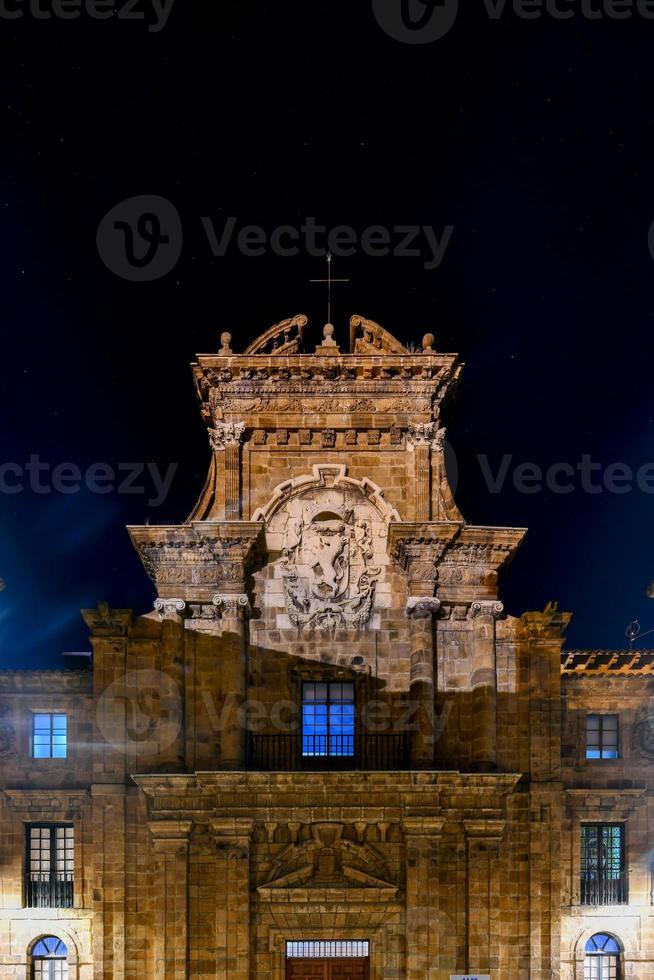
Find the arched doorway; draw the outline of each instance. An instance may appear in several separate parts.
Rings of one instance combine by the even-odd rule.
[[[32,950],[32,969],[31,974],[32,980],[68,980],[68,964],[66,944],[60,939],[53,936],[46,936],[36,942]]]
[[[620,980],[620,958],[621,948],[616,938],[604,933],[599,933],[592,936],[585,944],[584,980]]]

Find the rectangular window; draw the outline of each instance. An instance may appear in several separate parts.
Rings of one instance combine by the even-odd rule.
[[[586,718],[586,759],[619,759],[619,743],[618,739],[619,727],[617,714],[588,714]]]
[[[627,900],[627,883],[625,863],[625,843],[624,824],[584,824],[581,828],[581,883],[580,893],[581,903],[587,905],[604,905],[625,904]]]
[[[298,958],[302,959],[315,958],[323,959],[334,958],[369,958],[369,941],[363,940],[309,941],[286,941],[286,955],[288,959]]]
[[[349,682],[343,683],[320,682],[322,683],[304,683],[302,694],[302,755],[308,757],[353,757],[355,753],[355,717],[354,684]]]
[[[27,830],[26,892],[26,906],[33,908],[73,908],[74,862],[74,830],[72,825],[28,825]]]
[[[67,755],[67,718],[66,714],[34,713],[33,718],[32,754],[35,759],[65,759]]]

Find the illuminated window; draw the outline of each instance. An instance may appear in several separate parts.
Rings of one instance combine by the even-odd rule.
[[[369,942],[365,940],[343,940],[339,941],[286,941],[286,956],[290,959],[298,958],[303,959],[316,958],[320,959],[339,958],[367,958],[369,954]]]
[[[598,715],[589,713],[586,717],[586,759],[617,759],[619,755],[619,746],[618,737],[619,727],[617,714]]]
[[[70,825],[29,825],[27,829],[26,894],[26,906],[33,908],[73,908],[74,868],[74,828]]]
[[[581,828],[581,882],[580,895],[582,904],[593,905],[603,905],[624,904],[627,900],[627,882],[625,866],[624,829],[623,824],[584,824]]]
[[[32,749],[32,756],[37,759],[65,759],[67,755],[67,716],[64,714],[34,713],[33,718]]]
[[[302,702],[302,755],[308,757],[353,757],[355,753],[355,718],[354,683],[303,683]]]
[[[620,980],[620,948],[616,940],[611,936],[599,933],[591,937],[585,945],[584,980]]]
[[[47,936],[37,942],[32,951],[32,980],[68,980],[67,948],[63,941],[54,936]]]

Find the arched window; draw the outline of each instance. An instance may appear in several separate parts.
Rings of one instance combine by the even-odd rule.
[[[32,950],[32,980],[68,980],[67,948],[64,942],[55,936],[47,936],[37,941]]]
[[[620,947],[616,939],[607,934],[599,933],[592,936],[587,942],[585,948],[585,955],[584,980],[620,980]]]

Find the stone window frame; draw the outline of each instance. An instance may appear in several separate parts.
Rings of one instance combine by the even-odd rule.
[[[587,710],[585,713],[583,729],[584,738],[583,755],[585,763],[624,763],[623,746],[623,721],[622,712],[615,710]],[[591,758],[588,757],[588,719],[591,717],[597,717],[601,719],[609,717],[615,717],[617,724],[617,737],[616,742],[617,756],[613,758],[609,757]],[[600,720],[600,748],[602,744],[603,724]]]
[[[61,926],[58,920],[53,920],[48,928],[46,923],[39,921],[34,924],[41,927],[39,933],[29,940],[25,953],[25,980],[33,980],[33,950],[39,941],[46,937],[53,936],[60,939],[65,943],[67,950],[68,980],[80,980],[79,957],[77,944],[69,930]]]
[[[76,895],[79,884],[77,880],[77,868],[79,852],[78,843],[79,830],[75,827],[75,820],[56,821],[50,820],[30,820],[23,823],[25,836],[24,841],[25,852],[24,857],[22,890],[23,908],[54,909],[66,910],[76,908]],[[49,847],[50,859],[50,876],[56,874],[56,845],[53,841],[54,836],[53,832],[60,828],[72,828],[73,845],[72,847],[73,853],[72,905],[28,906],[27,901],[28,876],[31,872],[31,833],[32,828],[46,829],[50,831],[50,843]]]
[[[587,925],[581,933],[573,940],[570,958],[574,971],[574,980],[584,980],[586,953],[585,948],[586,944],[591,937],[599,933],[606,933],[613,937],[620,947],[619,967],[621,980],[626,980],[627,975],[626,966],[628,962],[637,958],[637,950],[631,946],[631,935],[624,934],[621,930],[613,928],[613,921],[610,917]]]
[[[3,790],[3,795],[8,798],[12,812],[20,827],[22,835],[20,876],[21,886],[20,894],[21,910],[27,910],[26,899],[27,849],[28,827],[36,825],[68,825],[73,827],[74,845],[73,907],[62,911],[84,910],[88,907],[84,905],[85,875],[90,869],[86,868],[84,863],[85,853],[84,832],[89,830],[91,818],[91,797],[87,790]],[[57,800],[58,806],[49,805],[53,798]],[[91,852],[86,855],[91,861]]]
[[[75,766],[75,757],[73,753],[73,739],[74,715],[69,704],[59,708],[50,704],[45,705],[38,702],[25,705],[23,717],[25,718],[23,743],[21,747],[21,753],[29,762],[31,769],[40,767],[47,772],[52,767]],[[51,757],[34,757],[33,750],[34,717],[39,714],[56,715],[66,715],[66,754],[63,758]]]
[[[582,910],[596,907],[581,904],[580,886],[581,876],[581,825],[588,823],[605,823],[620,824],[624,825],[624,866],[627,885],[627,893],[628,903],[615,906],[602,906],[597,908],[619,908],[623,910],[635,901],[633,885],[638,876],[634,865],[633,848],[631,840],[630,826],[635,811],[647,805],[644,790],[628,791],[595,789],[575,790],[567,789],[565,794],[572,837],[570,906]]]
[[[292,699],[298,708],[298,722],[297,735],[301,742],[303,730],[303,684],[308,683],[354,683],[355,723],[355,739],[361,732],[360,725],[364,707],[368,698],[369,688],[369,676],[368,672],[347,669],[338,665],[320,662],[301,669],[295,666],[290,666],[289,688]]]

